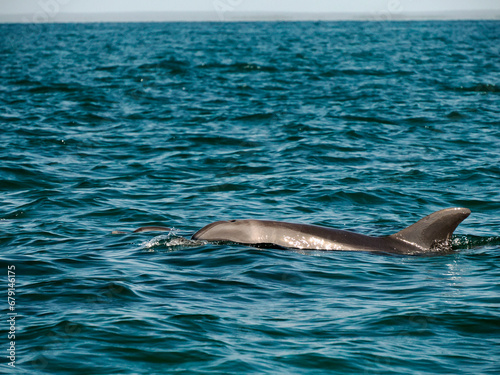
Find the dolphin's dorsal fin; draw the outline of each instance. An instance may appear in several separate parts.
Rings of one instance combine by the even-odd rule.
[[[424,250],[430,250],[442,244],[446,245],[447,241],[451,239],[452,234],[456,228],[464,219],[468,217],[471,212],[468,208],[449,208],[432,213],[416,223],[390,236],[389,237],[412,244]]]

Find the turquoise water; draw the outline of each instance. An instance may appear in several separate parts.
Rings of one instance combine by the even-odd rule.
[[[313,22],[309,23],[230,23],[0,25],[0,197],[0,228],[2,287],[1,372],[25,374],[327,374],[498,374],[500,370],[500,64],[500,22]],[[302,252],[191,242],[190,235],[209,222],[225,219],[254,218],[317,224],[372,235],[390,235],[434,211],[455,206],[468,207],[473,213],[455,231],[452,254],[437,256],[394,256],[355,252]],[[15,369],[9,363],[7,267],[15,265]],[[130,231],[144,225],[163,225],[175,228],[167,233],[111,234],[117,230]]]

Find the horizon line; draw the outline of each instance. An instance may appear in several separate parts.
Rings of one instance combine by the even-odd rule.
[[[0,23],[5,24],[54,23],[123,23],[168,22],[233,22],[300,21],[420,21],[484,20],[500,20],[500,10],[490,10],[430,12],[401,12],[395,13],[379,11],[369,12],[330,12],[326,13],[312,12],[242,12],[228,11],[220,13],[214,11],[200,12],[134,12],[86,13],[60,13],[50,14],[42,11],[28,14],[0,14]]]

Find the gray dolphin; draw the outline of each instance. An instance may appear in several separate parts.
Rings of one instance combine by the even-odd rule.
[[[133,233],[137,233],[153,231],[171,231],[172,229],[168,227],[160,226],[144,226],[146,227],[141,227],[133,231]],[[128,232],[122,231],[117,231],[119,230],[115,231],[112,231],[112,234],[125,234]]]
[[[374,237],[320,226],[273,221],[257,220],[240,220],[218,221],[205,226],[192,236],[192,240],[221,241],[226,241],[258,247],[273,247],[291,249],[326,250],[369,251],[403,254],[420,254],[429,252],[446,251],[451,251],[451,237],[454,230],[472,212],[466,208],[449,208],[432,213],[416,223],[392,235],[381,237]]]

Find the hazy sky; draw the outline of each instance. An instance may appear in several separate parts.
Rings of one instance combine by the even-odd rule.
[[[21,14],[32,16],[38,13],[43,13],[53,16],[60,13],[102,13],[125,12],[168,12],[177,11],[184,12],[188,11],[199,12],[271,12],[275,13],[284,12],[313,13],[342,12],[359,12],[368,13],[378,12],[401,13],[459,11],[463,12],[472,11],[491,10],[500,11],[500,0],[352,0],[348,1],[344,0],[0,0],[0,15]]]
[[[135,12],[142,11],[212,11],[215,7],[220,6],[242,11],[268,11],[277,12],[281,11],[310,12],[341,12],[354,11],[367,12],[381,10],[401,8],[402,11],[427,11],[500,9],[500,0],[352,0],[348,1],[342,0],[38,0],[37,0],[0,0],[0,12],[4,14],[9,13],[31,13],[45,8],[54,10],[58,7],[65,12],[122,12],[131,11]]]

